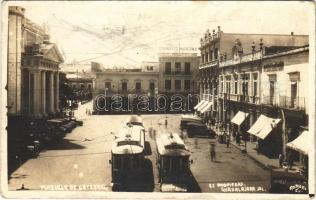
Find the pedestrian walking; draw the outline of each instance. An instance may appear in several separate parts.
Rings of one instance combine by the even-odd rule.
[[[293,158],[291,154],[290,153],[288,161],[289,168],[291,171],[293,164]]]
[[[198,142],[197,138],[194,138],[194,142],[195,148],[198,148]]]
[[[282,168],[283,164],[284,157],[282,153],[280,153],[279,156],[279,167]]]
[[[211,161],[214,162],[216,161],[216,156],[215,145],[213,144],[211,144],[210,154],[211,158]]]
[[[236,142],[239,147],[240,145],[240,134],[241,133],[237,132],[236,137]]]
[[[153,129],[153,137],[155,140],[156,136],[156,131],[157,130]]]
[[[230,139],[229,135],[226,135],[226,147],[229,148],[230,140]]]

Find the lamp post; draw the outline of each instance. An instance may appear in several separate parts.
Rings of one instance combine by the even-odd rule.
[[[252,55],[254,55],[255,49],[255,42],[253,40],[252,45]]]

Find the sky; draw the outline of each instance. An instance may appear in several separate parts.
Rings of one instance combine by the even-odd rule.
[[[207,29],[217,29],[217,26],[221,26],[221,30],[228,33],[245,33],[290,34],[289,33],[310,35],[313,30],[311,25],[313,17],[312,12],[314,8],[312,2],[261,2],[257,1],[247,2],[186,1],[182,2],[147,2],[143,1],[135,2],[130,1],[124,2],[103,2],[99,1],[93,2],[68,1],[62,2],[55,1],[51,2],[35,1],[23,2],[10,2],[9,5],[21,5],[26,9],[25,16],[34,22],[45,27],[51,36],[51,40],[56,43],[64,58],[66,63],[74,62],[85,63],[93,61],[102,63],[105,67],[122,66],[136,66],[143,61],[158,61],[158,53],[167,52],[164,48],[191,47],[198,48],[200,39]]]

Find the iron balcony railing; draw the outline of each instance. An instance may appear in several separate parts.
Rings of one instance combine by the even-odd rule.
[[[191,70],[190,72],[184,71],[166,71],[165,70],[164,75],[176,75],[187,76],[191,76],[192,74]]]
[[[212,67],[217,66],[219,62],[217,58],[216,60],[205,62],[207,63],[200,64],[200,68],[199,66],[200,69]]]
[[[254,96],[244,95],[238,94],[220,93],[219,96],[220,98],[232,101],[242,102],[254,104],[260,104],[260,97]]]
[[[223,67],[237,64],[242,63],[248,62],[261,59],[263,55],[263,52],[261,51],[256,51],[258,52],[246,54],[241,56],[242,57],[238,57],[233,59],[221,61],[219,64],[219,67]]]
[[[220,98],[232,101],[248,103],[260,105],[259,104],[267,105],[276,106],[283,108],[286,108],[300,110],[304,110],[306,109],[306,105],[305,98],[303,97],[299,97],[293,98],[286,96],[262,96],[261,98],[256,96],[243,95],[239,94],[231,94],[219,93],[219,98]]]
[[[301,97],[292,98],[290,97],[284,96],[280,96],[279,99],[279,106],[282,107],[288,108],[292,109],[305,110],[305,98]]]
[[[294,98],[286,96],[281,96],[281,95],[276,98],[276,96],[263,96],[262,99],[262,104],[277,106],[282,108],[286,108],[300,110],[304,110],[306,109],[305,98],[303,97],[298,97]]]
[[[261,101],[261,103],[265,105],[278,106],[276,99],[276,97],[274,96],[262,96]]]

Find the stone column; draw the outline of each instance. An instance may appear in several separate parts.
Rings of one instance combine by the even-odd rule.
[[[35,71],[33,72],[34,76],[34,87],[33,94],[29,94],[32,95],[33,95],[33,115],[36,117],[41,117],[41,75],[40,77],[41,73],[40,71]]]
[[[42,115],[45,116],[47,115],[46,110],[46,72],[44,71],[43,70],[41,74],[42,80],[41,79],[42,84],[41,82],[42,88],[41,92],[42,96],[41,96],[42,98]]]
[[[49,72],[49,95],[50,93],[49,98],[49,111],[50,113],[54,113],[55,112],[54,105],[54,74],[53,72]]]
[[[55,101],[55,111],[58,112],[59,112],[59,72],[54,73],[55,75],[55,89],[54,87],[55,91],[55,95],[54,93]]]

